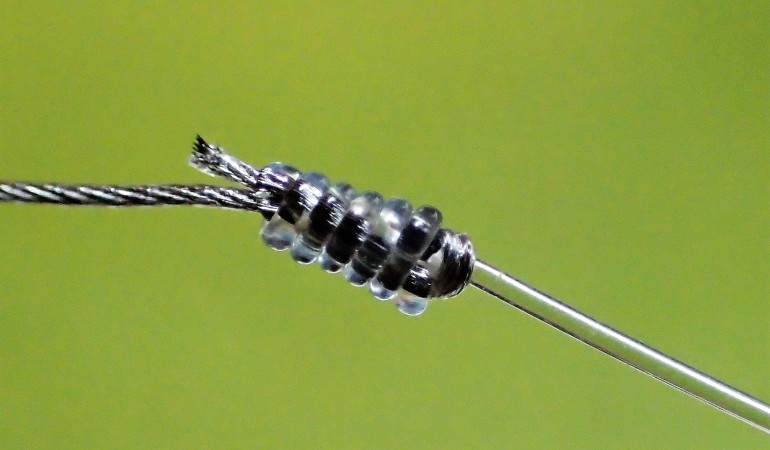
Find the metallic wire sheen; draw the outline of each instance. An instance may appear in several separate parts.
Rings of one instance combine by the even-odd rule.
[[[147,185],[131,186],[109,185],[76,185],[70,184],[10,182],[0,181],[0,202],[53,204],[69,206],[108,206],[112,207],[167,206],[185,205],[211,207],[251,211],[262,211],[261,205],[255,193],[250,190],[207,185]]]
[[[721,382],[603,324],[480,260],[476,260],[468,284],[468,273],[475,257],[472,246],[465,236],[446,233],[451,239],[439,240],[442,249],[448,249],[444,261],[459,263],[445,274],[450,280],[459,279],[459,288],[441,281],[429,280],[434,292],[438,286],[442,288],[436,296],[450,296],[459,293],[465,285],[469,284],[614,358],[721,410],[765,432],[770,434],[770,406],[755,398]],[[247,189],[239,189],[207,185],[142,185],[138,186],[96,185],[8,182],[0,181],[0,202],[103,206],[114,207],[190,205],[260,212],[269,218],[278,207],[287,186],[262,174],[260,170],[240,161],[198,137],[194,145],[190,162],[196,169],[243,185]]]

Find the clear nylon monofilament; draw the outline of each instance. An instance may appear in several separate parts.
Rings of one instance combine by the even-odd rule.
[[[261,233],[263,241],[275,250],[287,250],[298,263],[318,262],[328,272],[342,272],[350,283],[357,286],[368,285],[375,298],[394,301],[399,310],[411,316],[424,312],[429,299],[456,296],[468,284],[516,308],[621,361],[770,434],[770,406],[609,327],[476,258],[472,245],[466,236],[441,228],[441,214],[433,207],[414,208],[402,199],[383,200],[377,193],[367,192],[359,195],[346,183],[331,184],[322,174],[301,172],[279,162],[258,170],[197,137],[190,163],[203,172],[241,184],[245,190],[202,185],[115,186],[0,182],[0,202],[36,203],[122,207],[187,205],[216,207],[260,212],[265,219]]]

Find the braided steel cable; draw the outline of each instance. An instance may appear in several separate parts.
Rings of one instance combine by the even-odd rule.
[[[415,316],[425,310],[428,299],[455,296],[470,282],[473,286],[615,358],[722,410],[766,432],[770,432],[770,405],[765,403],[613,329],[477,259],[472,244],[466,236],[439,227],[441,222],[441,212],[427,205],[413,211],[407,202],[397,199],[385,203],[380,195],[369,191],[357,197],[346,183],[331,186],[323,175],[314,173],[303,174],[292,167],[274,163],[264,168],[256,177],[256,188],[269,211],[260,236],[267,245],[277,250],[288,250],[297,262],[308,263],[316,260],[328,272],[342,271],[348,281],[357,286],[368,284],[373,295],[380,300],[392,299],[400,311]],[[194,165],[201,170],[228,174],[228,179],[243,183],[243,170],[218,147],[208,144],[199,137],[195,147]],[[395,232],[395,237],[387,238],[390,232]]]
[[[409,315],[419,315],[425,310],[429,299],[454,297],[469,284],[607,354],[766,432],[770,432],[770,405],[748,395],[625,335],[477,259],[471,241],[465,236],[440,227],[441,213],[429,205],[414,209],[406,200],[394,199],[386,201],[376,192],[359,194],[347,183],[330,184],[324,175],[312,172],[304,173],[284,164],[274,163],[259,170],[236,159],[198,136],[193,146],[191,165],[202,172],[241,184],[246,190],[206,185],[151,185],[135,186],[0,182],[0,202],[120,207],[186,205],[214,207],[260,212],[265,219],[260,235],[266,244],[277,251],[288,250],[294,260],[302,264],[317,262],[328,272],[342,272],[348,282],[356,286],[368,285],[375,298],[394,301],[399,310]]]
[[[207,185],[145,185],[131,186],[109,185],[81,185],[48,183],[0,182],[0,202],[51,204],[71,206],[103,206],[114,207],[169,206],[185,205],[223,208],[236,210],[261,211],[259,204],[254,192],[250,190]]]
[[[469,281],[475,260],[473,247],[468,237],[440,227],[441,213],[429,205],[414,209],[406,200],[394,199],[386,202],[378,193],[368,192],[359,195],[353,187],[345,183],[332,184],[321,174],[312,172],[304,173],[282,163],[270,164],[260,169],[243,162],[197,135],[189,162],[191,166],[204,173],[240,184],[246,189],[238,189],[206,185],[145,185],[135,186],[8,182],[0,181],[0,202],[122,207],[186,205],[214,207],[259,212],[265,219],[260,236],[269,247],[279,251],[291,249],[291,257],[301,264],[317,262],[329,273],[342,272],[347,280],[355,286],[367,285],[374,296],[381,300],[394,300],[399,310],[410,315],[423,313],[429,299],[453,297],[460,293]]]

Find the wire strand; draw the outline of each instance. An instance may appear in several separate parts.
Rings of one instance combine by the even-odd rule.
[[[220,147],[209,144],[198,135],[189,163],[199,171],[243,185],[246,190],[208,185],[83,185],[50,183],[0,182],[0,202],[119,207],[162,206],[188,205],[260,212],[267,219],[261,234],[264,241],[276,250],[285,238],[290,243],[310,232],[323,234],[310,260],[303,260],[304,253],[290,252],[297,262],[308,263],[316,257],[327,271],[336,272],[346,265],[345,275],[352,284],[359,285],[358,272],[347,269],[375,264],[376,268],[369,268],[372,287],[385,272],[394,279],[393,290],[398,308],[406,314],[415,315],[424,311],[428,298],[455,296],[469,284],[597,349],[618,360],[734,416],[766,432],[770,432],[770,406],[625,335],[477,259],[472,245],[466,236],[438,228],[441,214],[432,208],[418,212],[408,221],[398,221],[399,238],[395,243],[396,251],[386,245],[381,235],[373,235],[365,225],[369,215],[379,215],[381,198],[372,192],[346,201],[326,192],[326,181],[307,179],[296,169],[280,164],[257,169],[225,153]],[[337,262],[328,250],[345,250],[345,261]],[[361,201],[368,196],[377,196],[377,202],[362,206]],[[424,211],[434,211],[437,218],[428,220],[431,216]],[[334,270],[324,266],[325,262],[334,262]],[[385,214],[393,221],[395,210]],[[381,300],[392,298],[374,295]]]
[[[250,190],[207,185],[142,185],[132,186],[110,185],[77,185],[71,184],[10,182],[0,181],[0,202],[44,204],[53,204],[71,206],[94,206],[123,207],[176,206],[183,205],[224,208],[234,210],[261,211],[260,204],[254,192]]]

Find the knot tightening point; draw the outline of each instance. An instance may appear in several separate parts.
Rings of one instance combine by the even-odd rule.
[[[385,200],[375,192],[358,193],[347,183],[332,184],[320,173],[302,173],[292,167],[279,163],[271,164],[260,170],[242,162],[198,137],[193,147],[192,165],[203,172],[242,184],[244,189],[207,185],[144,185],[136,186],[14,182],[0,181],[0,202],[119,207],[190,205],[259,212],[265,219],[260,235],[263,241],[273,249],[286,250],[301,264],[316,262],[328,272],[341,272],[350,283],[356,286],[368,285],[372,295],[381,300],[394,300],[398,309],[410,316],[425,311],[429,299],[453,297],[469,284],[607,354],[716,407],[766,432],[770,432],[770,405],[727,385],[621,333],[476,258],[472,244],[466,236],[441,228],[441,213],[433,207],[423,206],[415,209],[403,199]]]
[[[203,206],[260,212],[265,220],[259,235],[268,246],[278,251],[288,250],[294,260],[302,264],[317,263],[329,273],[342,272],[347,281],[356,286],[367,286],[376,299],[394,300],[399,310],[409,315],[417,315],[425,311],[429,299],[451,297],[459,294],[469,282],[476,259],[472,244],[466,236],[441,228],[442,214],[435,208],[427,205],[415,209],[403,199],[386,200],[376,192],[359,193],[347,183],[332,184],[323,174],[313,172],[303,173],[286,164],[275,163],[257,170],[197,136],[190,161],[193,167],[207,174],[236,182],[245,188],[234,188],[206,185],[142,185],[138,186],[5,182],[0,181],[0,202],[120,207],[185,205]]]
[[[373,192],[358,193],[347,183],[332,184],[324,175],[314,172],[303,173],[287,164],[273,163],[259,170],[245,164],[228,155],[220,148],[210,144],[198,137],[194,143],[191,164],[203,172],[243,184],[254,191],[264,219],[260,235],[265,244],[277,251],[289,251],[293,259],[302,265],[316,262],[326,271],[332,273],[342,272],[347,281],[356,286],[368,285],[373,297],[382,300],[393,300],[399,309],[407,315],[416,315],[425,311],[429,299],[451,297],[460,293],[467,284],[473,269],[475,258],[472,244],[466,236],[441,228],[442,215],[435,207],[423,206],[415,209],[404,199],[384,200],[380,194]]]

